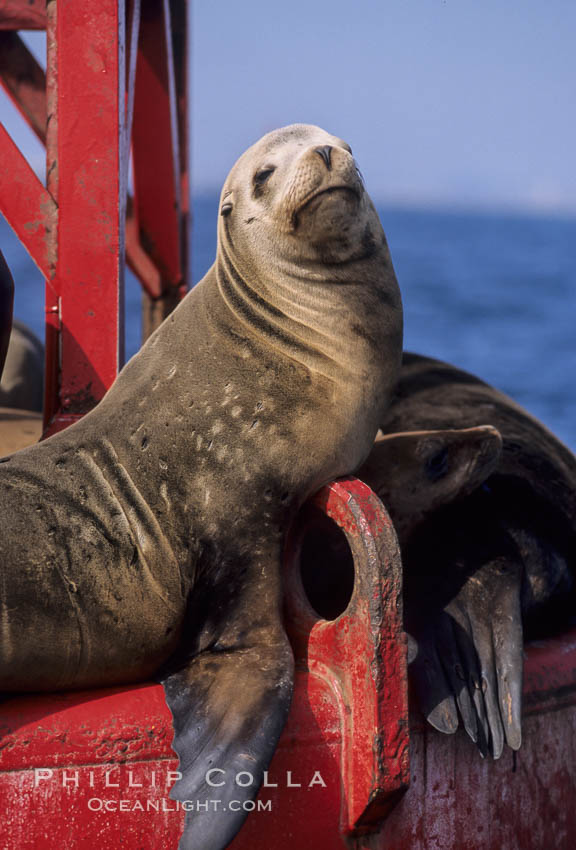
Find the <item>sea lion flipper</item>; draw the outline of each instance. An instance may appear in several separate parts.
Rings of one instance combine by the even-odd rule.
[[[482,699],[490,735],[489,740],[490,752],[495,759],[501,756],[505,740],[512,749],[518,749],[521,742],[521,717],[523,634],[521,607],[521,595],[523,568],[520,562],[511,557],[502,557],[485,565],[464,584],[460,596],[469,622],[470,636],[479,667],[480,677],[475,686],[478,691],[477,699]]]
[[[181,777],[172,788],[171,797],[178,801],[192,801],[193,809],[187,812],[180,850],[221,850],[231,841],[247,815],[244,804],[256,795],[284,724],[290,705],[293,676],[293,661],[288,642],[280,640],[270,645],[254,645],[231,649],[207,650],[190,660],[188,664],[163,680],[166,699],[173,715],[175,733],[173,747],[179,757]]]
[[[458,627],[455,620],[451,615],[450,606],[447,606],[447,610],[440,615],[436,630],[437,647],[437,655],[442,661],[445,677],[449,683],[456,700],[456,704],[465,729],[472,740],[476,743],[480,741],[479,746],[482,750],[481,736],[479,734],[479,721],[473,698],[473,694],[470,689],[470,677],[464,673],[468,665],[463,661],[462,654],[456,632]]]
[[[490,753],[496,760],[501,756],[505,741],[513,749],[518,749],[521,743],[522,669],[523,636],[521,610],[522,566],[517,561],[502,559],[485,565],[465,581],[458,593],[436,617],[434,628],[415,634],[422,660],[410,669],[425,714],[431,725],[443,732],[454,732],[453,724],[447,721],[447,701],[451,695],[456,702],[464,727],[483,755]]]
[[[455,698],[455,692],[450,686],[445,668],[437,651],[437,643],[433,629],[425,629],[422,632],[413,629],[410,636],[416,649],[415,656],[410,665],[411,684],[415,691],[421,709],[429,723],[435,728],[445,734],[453,734],[458,727],[458,715]]]

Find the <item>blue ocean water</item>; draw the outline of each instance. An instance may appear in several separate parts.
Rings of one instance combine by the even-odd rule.
[[[405,314],[405,348],[444,359],[474,373],[508,393],[555,432],[568,445],[576,452],[576,220],[457,212],[417,211],[381,208],[380,213],[403,295]],[[16,315],[30,324],[39,335],[43,334],[43,283],[40,275],[4,221],[0,219],[0,244],[16,280]],[[198,281],[210,266],[215,254],[218,200],[217,196],[196,196],[193,207],[193,281]],[[137,282],[128,274],[126,289],[126,351],[128,357],[138,349],[140,330],[140,296]]]

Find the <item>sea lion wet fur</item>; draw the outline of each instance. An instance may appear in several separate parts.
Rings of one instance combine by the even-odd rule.
[[[453,733],[461,722],[482,752],[500,757],[505,741],[515,750],[520,746],[523,645],[523,625],[528,636],[567,621],[558,616],[574,610],[574,576],[576,568],[576,458],[548,429],[504,394],[474,376],[440,361],[406,352],[395,397],[381,423],[383,433],[358,475],[373,487],[387,505],[399,534],[405,569],[405,618],[413,649],[411,679],[427,719],[442,732]]]
[[[222,191],[216,264],[123,370],[101,403],[75,426],[0,463],[1,560],[0,631],[0,689],[31,690],[80,687],[143,680],[161,669],[183,776],[172,791],[177,799],[202,800],[253,797],[259,787],[208,787],[205,771],[221,765],[231,775],[247,768],[260,782],[288,712],[292,682],[292,656],[281,622],[281,562],[285,529],[303,500],[326,481],[355,469],[367,455],[395,384],[401,359],[402,317],[400,296],[382,228],[346,143],[314,126],[294,125],[267,135],[239,158]],[[216,814],[187,814],[182,848],[224,848],[246,817],[223,806]]]

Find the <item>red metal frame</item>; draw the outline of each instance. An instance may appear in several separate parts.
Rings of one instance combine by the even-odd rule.
[[[46,4],[12,0],[0,9],[1,81],[18,108],[47,148],[47,187],[43,187],[2,126],[0,130],[0,208],[46,278],[46,367],[45,424],[48,434],[61,429],[91,409],[102,397],[123,363],[123,280],[125,247],[128,261],[150,297],[161,301],[168,295],[168,310],[187,289],[189,225],[187,146],[187,3],[183,0],[62,0],[51,0]],[[47,70],[45,74],[13,30],[20,28],[47,29]],[[133,152],[135,199],[126,197],[130,146]]]

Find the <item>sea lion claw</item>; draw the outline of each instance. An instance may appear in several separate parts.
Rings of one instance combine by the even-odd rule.
[[[517,750],[521,745],[522,682],[523,678],[523,632],[521,602],[521,577],[517,578],[516,587],[510,587],[508,593],[502,595],[500,602],[502,615],[495,625],[493,639],[495,650],[495,672],[498,685],[499,709],[506,741],[512,749]]]
[[[162,680],[167,703],[173,715],[174,729],[173,748],[179,756],[181,776],[171,790],[170,797],[181,802],[190,801],[193,806],[186,814],[184,831],[179,844],[180,850],[222,850],[234,837],[247,815],[242,803],[255,798],[285,722],[290,705],[293,679],[293,661],[287,641],[270,646],[256,646],[216,652],[209,649],[193,658],[183,667]],[[242,785],[234,780],[243,773]]]
[[[448,734],[454,733],[458,727],[458,716],[455,702],[441,662],[438,654],[434,635],[424,627],[421,631],[417,624],[412,630],[410,637],[413,644],[417,649],[410,664],[411,684],[415,691],[420,706],[424,715],[430,724],[439,731]]]
[[[444,700],[433,708],[426,716],[427,721],[436,729],[445,734],[451,734],[455,733],[458,727],[458,717],[453,696],[447,696]]]
[[[476,743],[478,739],[478,731],[476,714],[469,690],[467,678],[464,671],[455,630],[456,625],[453,619],[444,613],[438,620],[442,635],[441,642],[443,663],[454,694],[460,715],[465,729],[470,738]]]

